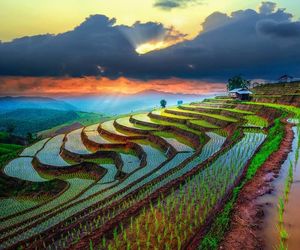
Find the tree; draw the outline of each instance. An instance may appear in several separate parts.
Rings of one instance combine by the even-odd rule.
[[[33,134],[30,132],[28,132],[27,135],[27,139],[30,144],[33,140]]]
[[[14,124],[11,123],[7,125],[7,129],[6,127],[8,133],[11,134],[13,133],[16,127]]]
[[[166,107],[167,103],[167,101],[163,99],[160,101],[160,104],[163,109],[164,108]]]
[[[250,81],[247,80],[243,78],[240,75],[238,76],[233,77],[228,80],[227,87],[228,91],[238,88],[248,88],[250,85]]]

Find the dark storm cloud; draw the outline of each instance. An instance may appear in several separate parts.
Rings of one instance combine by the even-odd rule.
[[[300,22],[292,22],[294,23],[288,22],[277,22],[273,20],[263,20],[257,24],[257,27],[260,32],[267,35],[280,38],[290,38],[288,37],[295,38],[300,38]]]
[[[135,50],[135,46],[148,41],[169,40],[185,37],[171,28],[166,28],[162,24],[150,22],[145,24],[138,22],[131,26],[116,25],[114,20],[102,15],[92,16],[73,30],[59,35],[42,35],[17,39],[11,42],[0,44],[0,75],[61,76],[84,76],[91,75],[101,77],[117,78],[121,76],[145,80],[148,79],[177,77],[210,80],[214,81],[225,80],[236,74],[242,74],[246,77],[253,78],[275,78],[285,73],[296,76],[300,76],[300,55],[299,22],[292,21],[292,15],[283,9],[277,9],[275,5],[265,1],[261,6],[259,12],[251,9],[234,11],[231,15],[216,12],[207,17],[203,25],[203,31],[192,40],[182,42],[168,48],[143,55],[138,55]]]
[[[170,10],[176,8],[182,8],[186,7],[190,4],[201,4],[204,2],[200,0],[156,0],[154,4],[154,6],[164,10]]]

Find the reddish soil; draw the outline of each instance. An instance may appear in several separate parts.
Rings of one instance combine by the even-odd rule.
[[[247,183],[241,191],[233,211],[230,228],[223,240],[220,246],[220,249],[264,249],[264,242],[261,237],[259,229],[262,227],[262,220],[264,213],[261,206],[256,203],[256,199],[264,194],[272,192],[271,183],[273,179],[273,174],[277,177],[282,164],[287,157],[292,147],[292,143],[294,135],[293,133],[291,124],[286,124],[285,129],[285,136],[278,151],[273,153],[257,172],[253,179]]]

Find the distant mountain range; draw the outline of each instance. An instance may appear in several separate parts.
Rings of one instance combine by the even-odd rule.
[[[67,111],[72,110],[76,110],[76,108],[70,104],[67,103],[61,100],[57,100],[52,98],[46,97],[29,97],[23,96],[15,97],[8,96],[4,97],[0,97],[0,112],[2,113],[19,109],[45,109],[62,110]]]
[[[168,96],[173,96],[190,97],[199,97],[199,95],[195,94],[189,94],[177,93],[173,93],[161,91],[159,91],[152,89],[147,90],[141,91],[131,95],[129,96],[136,96],[147,95],[151,95]]]
[[[167,102],[167,106],[172,106],[177,104],[177,101],[182,101],[186,103],[194,101],[200,101],[207,97],[213,96],[211,95],[198,95],[175,93],[171,93],[153,90],[152,89],[132,94],[117,94],[105,95],[83,96],[61,97],[56,99],[47,97],[25,97],[27,96],[12,97],[8,96],[4,97],[0,97],[0,112],[1,114],[20,109],[40,109],[49,110],[74,111],[95,112],[110,115],[115,115],[129,113],[139,111],[147,111],[160,106],[160,99],[165,99]]]
[[[83,111],[98,112],[107,114],[112,115],[122,114],[139,111],[148,110],[159,107],[161,98],[167,100],[167,106],[171,106],[176,105],[179,100],[185,103],[196,101],[200,101],[207,97],[211,97],[213,95],[193,95],[189,94],[171,93],[153,90],[148,90],[140,92],[133,94],[124,94],[116,95],[118,94],[90,96],[69,97],[65,97],[60,99],[74,106],[78,109]]]

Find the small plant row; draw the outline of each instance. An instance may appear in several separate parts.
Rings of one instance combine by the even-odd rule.
[[[191,179],[177,190],[173,190],[171,194],[166,197],[161,197],[156,206],[150,204],[150,209],[146,210],[136,217],[130,219],[130,225],[126,228],[122,226],[115,229],[113,234],[113,238],[107,242],[105,238],[102,239],[102,246],[95,246],[105,249],[124,249],[130,247],[138,249],[148,249],[159,248],[163,241],[167,249],[180,249],[194,233],[194,231],[199,229],[214,208],[222,199],[234,184],[236,179],[242,174],[245,163],[251,158],[257,147],[261,144],[265,137],[263,134],[252,134],[248,133],[244,138],[225,154],[220,157],[210,166]]]
[[[298,143],[296,148],[295,159],[289,159],[289,162],[287,175],[285,179],[284,186],[282,193],[278,200],[277,206],[278,212],[278,223],[277,227],[279,232],[279,243],[277,247],[276,245],[276,249],[281,250],[289,249],[288,248],[287,241],[289,236],[284,224],[284,218],[285,206],[288,202],[289,195],[294,178],[293,176],[294,172],[294,166],[296,167],[299,157],[300,143],[299,136],[299,126],[297,126],[297,131],[298,137],[297,139]]]
[[[275,118],[267,134],[267,138],[259,150],[255,155],[251,161],[244,178],[240,185],[239,185],[234,188],[232,197],[225,205],[223,210],[219,213],[218,213],[213,222],[210,229],[204,236],[202,240],[199,244],[198,249],[218,249],[220,243],[229,227],[231,215],[235,204],[238,198],[240,192],[244,185],[253,178],[255,174],[258,170],[267,160],[272,154],[276,153],[280,146],[285,134],[285,130],[284,125],[281,121],[281,119],[284,119],[287,115],[284,108],[282,111],[279,111],[280,115],[279,117]],[[258,111],[258,106],[260,110],[263,105],[258,105],[255,103],[251,103],[247,102],[246,104],[243,104],[242,108]],[[281,107],[277,107],[275,108],[281,109]],[[238,105],[240,109],[241,108],[239,103]],[[273,111],[272,111],[272,113],[278,113]],[[274,110],[274,107],[270,108]]]

